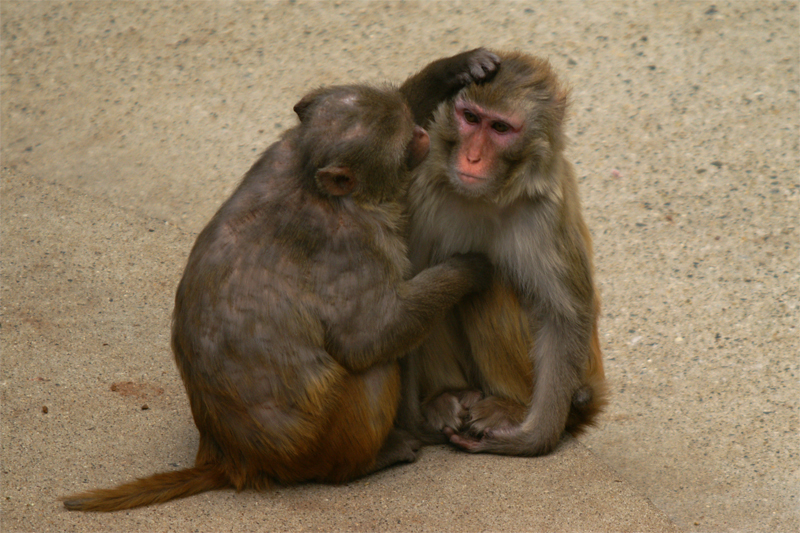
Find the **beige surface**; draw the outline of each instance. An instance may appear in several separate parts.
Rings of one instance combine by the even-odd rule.
[[[301,519],[305,529],[386,529],[385,518],[397,529],[669,531],[670,526],[648,500],[686,531],[792,531],[800,529],[798,434],[798,231],[798,42],[798,2],[637,2],[346,2],[244,3],[243,2],[0,2],[2,166],[2,340],[2,530],[294,529]],[[587,219],[595,239],[597,275],[604,300],[602,334],[614,398],[600,428],[576,442],[542,459],[473,457],[438,448],[426,449],[420,461],[342,488],[308,486],[267,494],[219,492],[144,510],[102,516],[66,514],[53,499],[64,493],[191,463],[197,439],[167,342],[172,295],[193,238],[260,152],[294,121],[290,108],[306,91],[320,84],[401,79],[434,58],[479,45],[522,50],[547,56],[573,87],[570,133]],[[131,381],[143,386],[141,398],[109,391],[111,383]]]
[[[67,512],[56,499],[68,493],[118,482],[192,464],[198,441],[178,374],[168,351],[168,333],[171,298],[193,236],[178,228],[45,181],[2,170],[3,254],[3,446],[2,509],[3,531],[147,531],[160,530],[241,531],[358,530],[369,531],[596,530],[664,532],[677,530],[667,517],[576,441],[570,440],[555,454],[538,459],[471,456],[443,447],[427,448],[417,463],[386,471],[343,487],[313,485],[279,489],[271,493],[220,491],[148,508],[103,515]]]

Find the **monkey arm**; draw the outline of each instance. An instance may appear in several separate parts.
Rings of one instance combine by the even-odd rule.
[[[525,255],[528,262],[524,269],[517,264],[507,269],[511,273],[510,280],[522,297],[522,304],[528,320],[534,342],[529,354],[535,368],[532,400],[526,416],[520,425],[487,429],[480,440],[448,431],[452,443],[474,452],[487,452],[514,455],[539,455],[551,451],[557,444],[565,428],[574,393],[581,385],[581,378],[588,363],[594,320],[595,298],[591,276],[591,266],[586,245],[581,233],[568,228],[579,228],[580,223],[560,225],[557,204],[541,205],[527,215],[531,223],[526,226],[531,233],[524,235],[508,235],[517,242],[528,242],[530,252]]]
[[[580,379],[588,357],[588,347],[591,330],[588,320],[575,320],[549,313],[532,310],[532,321],[540,321],[536,329],[534,346],[530,355],[534,360],[535,370],[534,394],[526,416],[520,425],[487,428],[480,439],[465,433],[456,433],[452,428],[445,428],[445,432],[452,443],[474,453],[482,452],[502,454],[535,456],[548,453],[556,446],[565,428],[574,393],[580,386]]]
[[[338,362],[352,371],[361,371],[376,364],[396,360],[417,346],[429,332],[439,317],[468,293],[484,288],[491,278],[491,265],[485,257],[477,254],[469,254],[450,258],[445,262],[424,270],[411,279],[402,283],[396,290],[388,289],[378,296],[360,306],[361,311],[358,315],[329,324],[325,342],[326,349]]]
[[[460,89],[469,84],[482,82],[491,79],[499,67],[500,61],[499,57],[493,53],[483,48],[478,48],[449,57],[437,60],[431,63],[418,73],[407,79],[400,87],[400,91],[406,99],[412,111],[416,123],[423,126],[431,119],[434,111],[441,102],[456,94]]]

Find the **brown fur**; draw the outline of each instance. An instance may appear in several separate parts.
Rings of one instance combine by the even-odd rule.
[[[403,230],[402,202],[410,170],[428,154],[428,133],[415,125],[405,100],[430,107],[468,83],[491,75],[498,58],[479,49],[437,62],[397,90],[354,86],[321,89],[306,96],[294,108],[302,122],[266,151],[197,239],[177,291],[171,344],[201,438],[194,468],[159,474],[111,489],[95,490],[63,499],[69,510],[108,511],[137,507],[225,487],[262,489],[277,481],[285,483],[313,480],[340,483],[400,461],[413,461],[419,442],[393,426],[402,384],[397,359],[419,344],[436,319],[467,293],[483,287],[492,275],[485,259],[474,255],[450,258],[407,279],[410,270]],[[434,95],[424,95],[433,78]]]
[[[440,322],[415,355],[404,360],[404,400],[399,423],[430,443],[445,438],[469,451],[533,456],[553,450],[564,430],[576,435],[592,424],[608,400],[598,333],[599,300],[594,287],[590,234],[581,214],[577,186],[571,165],[564,156],[565,139],[563,130],[568,94],[546,61],[519,53],[497,53],[503,64],[492,82],[466,87],[454,100],[442,104],[433,115],[430,156],[417,172],[409,192],[410,214],[410,253],[415,270],[435,263],[455,252],[486,252],[495,267],[495,277],[489,291],[468,297]],[[465,406],[465,391],[475,391],[484,398]]]

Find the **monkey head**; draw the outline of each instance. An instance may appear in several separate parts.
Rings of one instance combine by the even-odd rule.
[[[307,167],[302,171],[308,184],[329,198],[350,196],[359,203],[372,204],[396,200],[404,194],[410,178],[410,171],[419,165],[428,154],[430,143],[427,132],[414,124],[410,109],[400,94],[395,91],[365,86],[336,86],[316,90],[303,98],[293,107],[300,120],[299,152]]]
[[[564,148],[563,124],[567,105],[568,90],[561,85],[546,60],[515,54],[503,56],[502,67],[491,81],[466,87],[450,102],[442,104],[437,110],[432,128],[433,143],[431,160],[445,166],[450,186],[461,196],[478,198],[502,205],[524,193],[529,197],[552,192],[558,183],[550,178],[552,165],[558,162],[557,156]]]

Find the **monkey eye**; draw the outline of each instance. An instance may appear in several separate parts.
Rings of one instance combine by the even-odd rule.
[[[493,122],[492,127],[496,132],[500,133],[504,133],[508,132],[511,128],[509,125],[503,122],[498,121],[498,122]]]
[[[478,116],[471,112],[465,109],[463,111],[463,115],[467,123],[472,124],[476,124],[480,121],[479,120]]]

